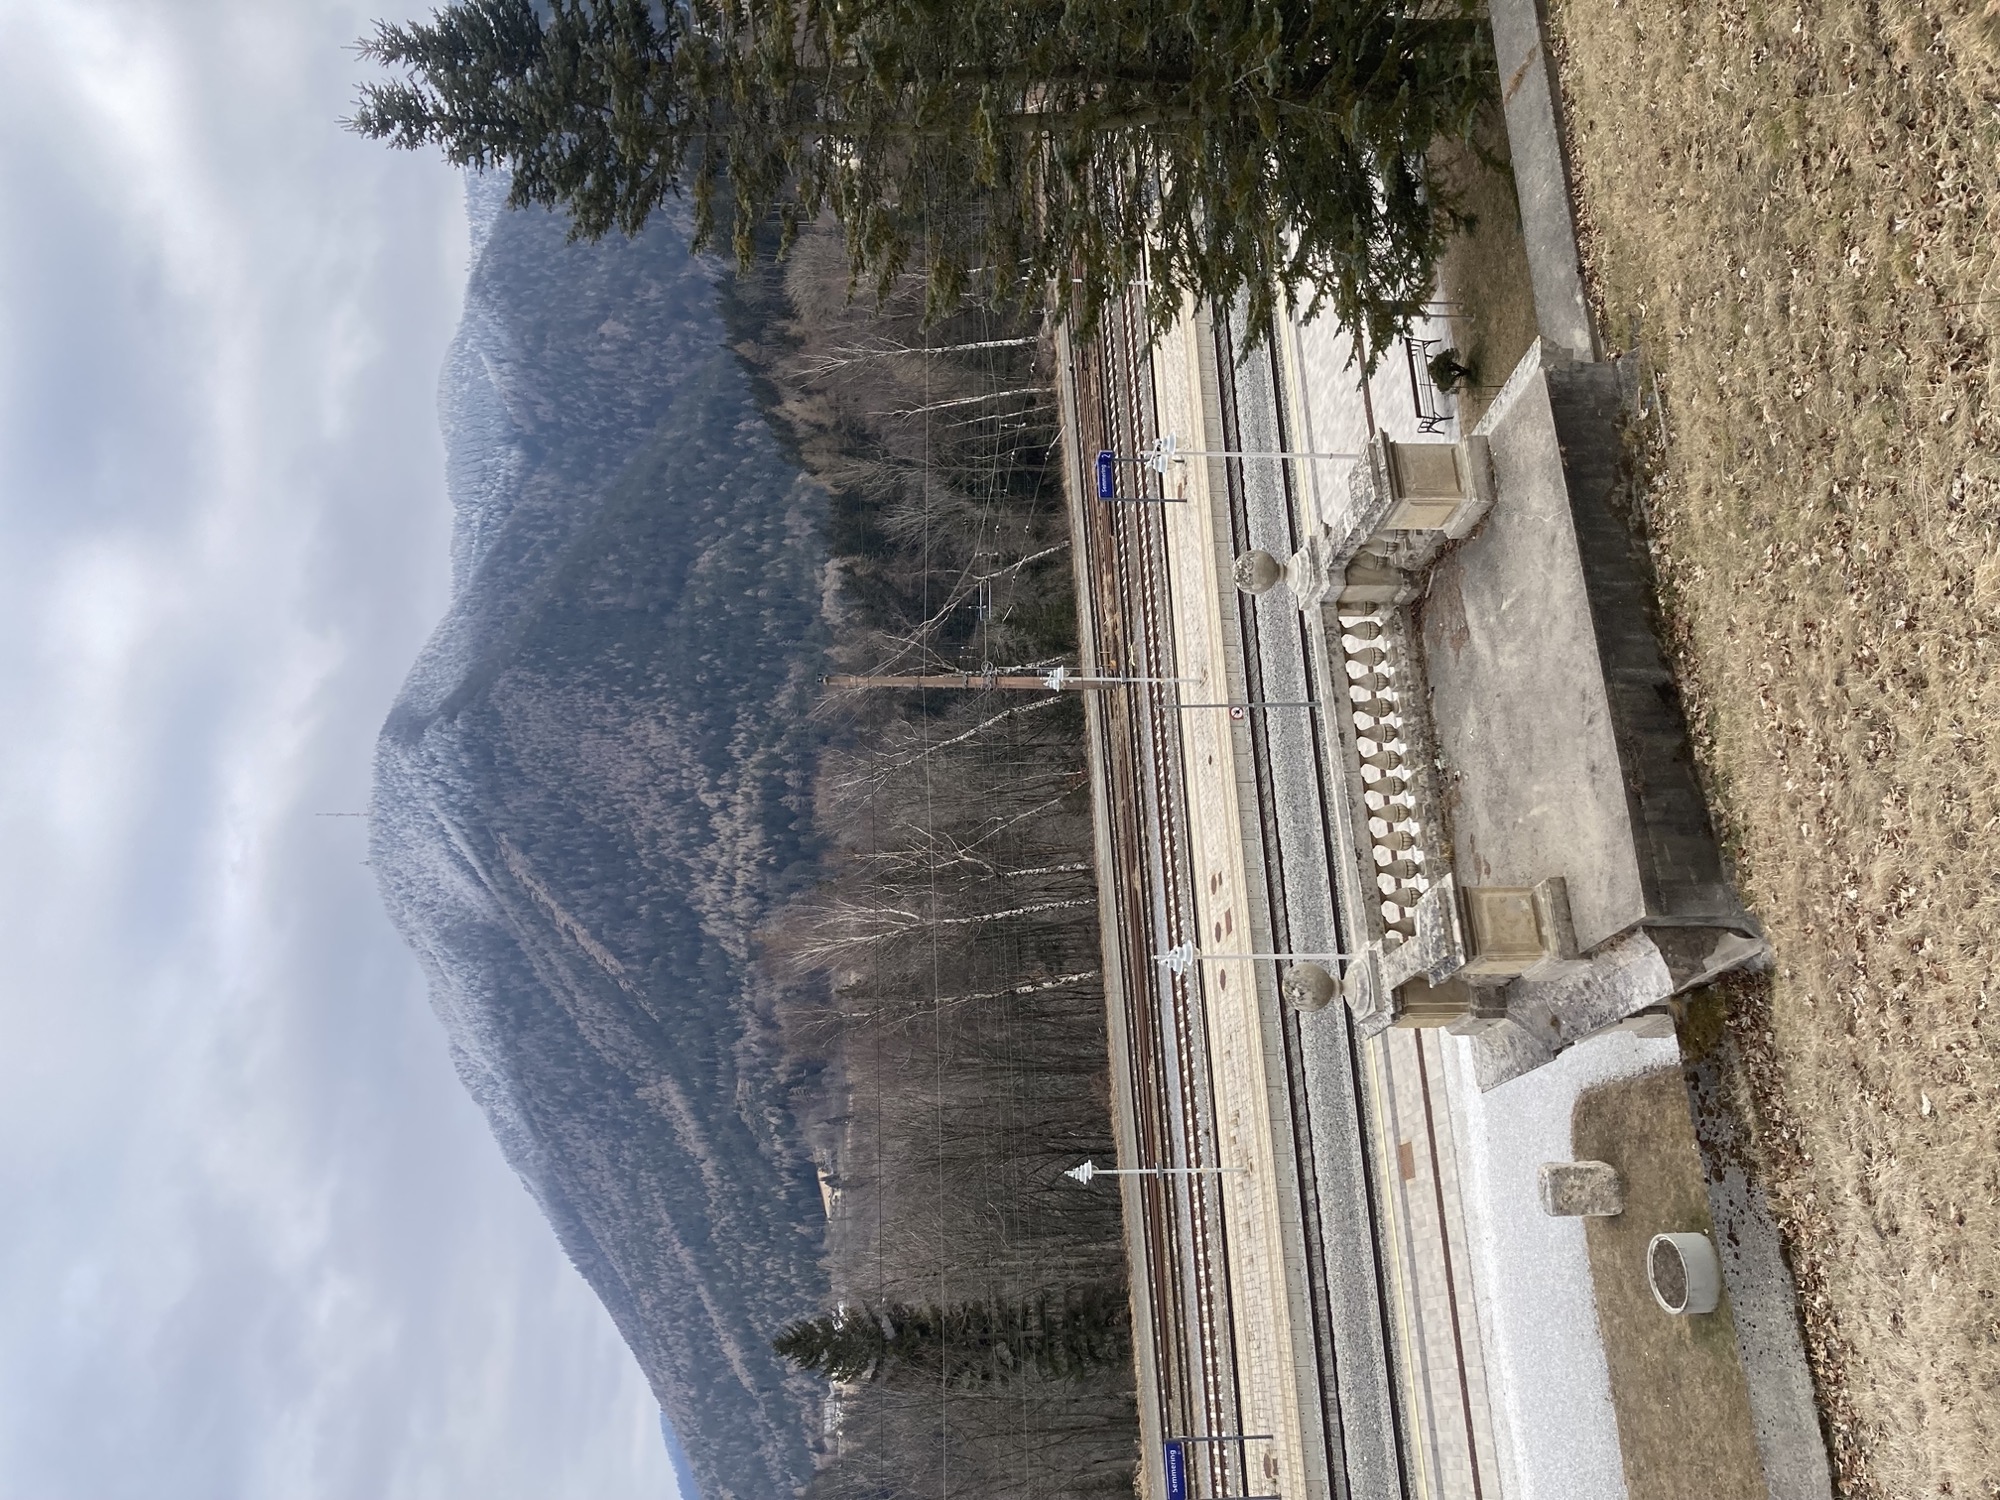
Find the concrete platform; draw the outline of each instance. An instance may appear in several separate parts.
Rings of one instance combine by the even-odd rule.
[[[1505,986],[1507,1021],[1481,1030],[1479,1080],[1489,1088],[1541,1063],[1566,1044],[1659,1005],[1673,994],[1762,954],[1761,935],[1729,880],[1693,763],[1678,693],[1658,643],[1650,569],[1633,518],[1620,430],[1627,374],[1619,362],[1578,364],[1563,350],[1540,343],[1513,374],[1475,433],[1489,440],[1496,500],[1477,531],[1432,564],[1415,614],[1424,657],[1452,868],[1465,886],[1530,886],[1554,876],[1565,882],[1576,946],[1588,963]]]
[[[1677,693],[1654,633],[1644,555],[1621,509],[1618,365],[1545,361],[1541,345],[1523,363],[1478,428],[1490,440],[1497,501],[1476,534],[1436,562],[1418,612],[1458,869],[1469,884],[1526,885],[1556,874],[1565,877],[1578,946],[1591,950],[1639,924],[1700,925],[1756,934],[1724,868],[1691,757]]]
[[[1554,875],[1566,877],[1578,944],[1593,949],[1650,915],[1646,876],[1635,840],[1624,767],[1597,645],[1589,580],[1583,570],[1551,405],[1537,363],[1522,368],[1481,427],[1491,440],[1497,500],[1478,533],[1435,563],[1417,613],[1431,692],[1431,719],[1443,770],[1440,791],[1453,842],[1453,867],[1467,884],[1524,886]]]

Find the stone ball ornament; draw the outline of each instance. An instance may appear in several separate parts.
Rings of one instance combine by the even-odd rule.
[[[1271,552],[1260,549],[1253,549],[1238,556],[1234,563],[1233,574],[1235,586],[1243,592],[1254,595],[1264,595],[1284,579],[1285,567]]]
[[[1294,1009],[1304,1012],[1316,1012],[1323,1009],[1340,994],[1340,983],[1323,965],[1308,962],[1294,965],[1281,980],[1280,991],[1282,996]]]

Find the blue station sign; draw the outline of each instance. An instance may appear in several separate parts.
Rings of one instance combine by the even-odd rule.
[[[1185,1445],[1177,1441],[1169,1441],[1164,1444],[1164,1461],[1166,1500],[1187,1500],[1188,1486]]]
[[[1108,450],[1102,450],[1097,453],[1095,463],[1095,475],[1098,498],[1108,500],[1114,498],[1116,491],[1116,475],[1114,454]]]

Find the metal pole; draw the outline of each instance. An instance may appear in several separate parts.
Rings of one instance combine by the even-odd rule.
[[[1350,452],[1319,452],[1296,450],[1192,450],[1175,448],[1169,452],[1168,457],[1178,459],[1198,457],[1302,459],[1358,461],[1360,454]]]
[[[1222,1172],[1248,1172],[1248,1166],[1101,1166],[1087,1160],[1080,1166],[1074,1166],[1062,1175],[1082,1183],[1087,1189],[1092,1178],[1194,1178]]]
[[[1183,703],[1175,705],[1181,709],[1227,709],[1235,713],[1256,709],[1291,708],[1316,708],[1322,705],[1316,700],[1281,701],[1277,700],[1253,700],[1242,702]]]
[[[1156,438],[1140,461],[1156,473],[1164,476],[1170,463],[1193,457],[1262,458],[1359,461],[1359,453],[1280,450],[1180,450],[1175,434],[1168,433]]]
[[[1040,675],[969,672],[926,674],[830,674],[820,677],[821,686],[836,689],[879,688],[969,690],[1086,690],[1132,685],[1199,684],[1203,679],[1192,677],[1116,676],[1077,675],[1064,665]]]
[[[1176,976],[1187,973],[1197,962],[1252,960],[1295,961],[1312,961],[1331,960],[1345,962],[1354,956],[1346,953],[1265,952],[1201,953],[1191,942],[1186,942],[1154,956],[1155,961],[1165,964]]]
[[[1264,458],[1315,460],[1358,461],[1362,455],[1352,452],[1323,452],[1300,450],[1198,450],[1179,448],[1176,435],[1169,433],[1156,438],[1141,455],[1133,457],[1120,456],[1109,450],[1099,450],[1095,459],[1096,484],[1100,498],[1111,498],[1115,487],[1114,472],[1117,465],[1135,465],[1164,477],[1171,463],[1193,457]]]

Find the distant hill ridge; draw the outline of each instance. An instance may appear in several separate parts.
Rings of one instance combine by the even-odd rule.
[[[563,1243],[631,1344],[679,1438],[705,1500],[788,1497],[811,1476],[818,1387],[783,1368],[767,1344],[778,1326],[823,1304],[822,1203],[786,1102],[794,1086],[746,974],[752,931],[812,871],[808,789],[814,746],[806,716],[820,655],[821,497],[779,450],[724,339],[714,266],[687,253],[687,224],[664,219],[636,239],[570,245],[560,219],[499,209],[503,187],[476,179],[469,190],[478,254],[439,395],[454,519],[452,604],[410,674],[378,741],[371,852],[387,908],[423,964],[461,1076]]]

